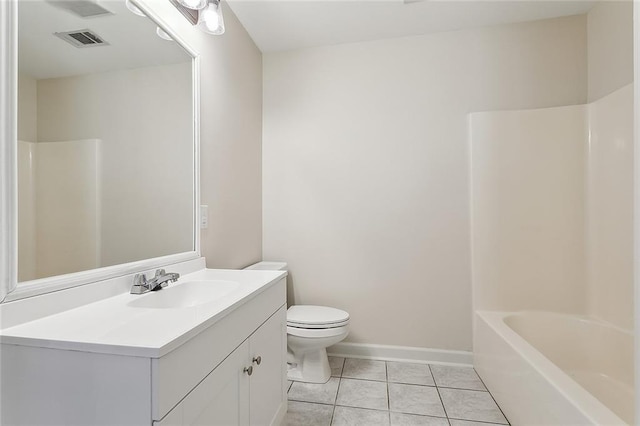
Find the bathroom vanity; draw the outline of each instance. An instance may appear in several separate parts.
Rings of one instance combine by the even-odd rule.
[[[163,290],[142,295],[122,294],[3,329],[0,333],[1,352],[2,424],[151,425],[259,425],[280,424],[286,411],[286,272],[218,270],[203,269],[186,275]]]

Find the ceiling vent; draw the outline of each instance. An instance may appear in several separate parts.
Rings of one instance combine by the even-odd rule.
[[[57,32],[53,34],[67,42],[78,48],[94,47],[101,46],[105,46],[110,44],[97,34],[91,30],[87,29],[84,29],[67,32]]]
[[[82,18],[90,18],[110,15],[114,14],[97,3],[99,1],[91,0],[46,0],[51,4],[57,7],[68,11]]]

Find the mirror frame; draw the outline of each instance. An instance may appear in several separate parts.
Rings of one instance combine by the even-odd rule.
[[[193,186],[193,236],[194,250],[186,252],[84,271],[23,282],[18,286],[17,216],[17,134],[18,18],[18,0],[0,0],[0,93],[6,94],[0,100],[0,295],[0,303],[8,302],[136,273],[194,259],[201,257],[200,246],[199,210],[200,198],[199,166],[200,144],[200,55],[191,47],[161,18],[143,2],[132,0],[134,4],[144,12],[148,18],[165,31],[192,57],[193,125],[193,143],[192,141],[194,167]]]

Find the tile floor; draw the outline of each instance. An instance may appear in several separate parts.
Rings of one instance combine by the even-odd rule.
[[[286,422],[286,426],[328,426],[332,425],[369,426],[411,426],[416,425],[439,426],[489,426],[493,424],[509,425],[509,423],[476,373],[473,368],[366,360],[348,358],[330,357],[332,376],[326,384],[310,384],[291,381],[288,393],[289,405]]]

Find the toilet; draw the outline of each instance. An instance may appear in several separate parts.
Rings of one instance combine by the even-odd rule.
[[[329,307],[310,305],[295,305],[288,308],[287,314],[288,380],[312,383],[326,383],[331,375],[326,348],[339,342],[346,338],[349,332],[349,314],[345,311]],[[255,270],[287,270],[287,264],[283,262],[260,262],[245,268]]]

